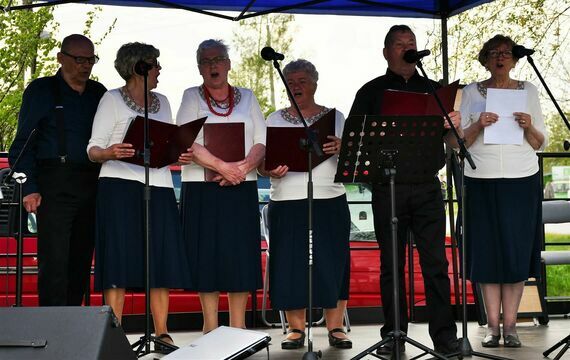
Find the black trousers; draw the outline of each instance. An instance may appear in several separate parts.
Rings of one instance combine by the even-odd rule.
[[[407,233],[410,229],[414,235],[425,285],[427,308],[429,316],[429,332],[435,346],[440,345],[445,346],[455,339],[457,330],[452,314],[450,302],[450,284],[448,276],[448,263],[445,252],[445,214],[443,200],[439,181],[434,177],[433,182],[418,184],[396,184],[396,215],[398,219],[398,255],[400,314],[401,331],[408,332],[408,316],[404,276]],[[385,324],[380,331],[383,338],[394,329],[394,308],[392,260],[390,187],[387,185],[374,185],[372,202],[375,230],[381,252],[381,292]]]
[[[95,232],[95,199],[99,169],[88,167],[82,168],[60,165],[42,166],[38,169],[38,182],[42,200],[37,212],[38,234],[38,290],[40,306],[76,306],[81,305],[88,284],[92,262]]]

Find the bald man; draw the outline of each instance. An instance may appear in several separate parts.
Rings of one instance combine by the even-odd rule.
[[[31,82],[24,92],[19,116],[17,133],[9,152],[9,161],[12,168],[18,155],[22,153],[20,161],[14,170],[27,174],[27,180],[23,185],[24,207],[28,212],[37,214],[38,232],[38,290],[40,306],[68,306],[81,305],[88,284],[94,244],[95,197],[99,167],[88,160],[86,149],[91,132],[93,120],[99,101],[106,89],[102,84],[89,79],[93,66],[98,62],[93,43],[84,35],[75,34],[65,37],[56,58],[61,67],[54,76],[39,78]],[[39,130],[27,149],[23,148],[33,129]]]

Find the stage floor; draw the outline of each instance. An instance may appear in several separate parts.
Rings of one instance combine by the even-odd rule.
[[[505,357],[515,360],[535,360],[544,358],[542,354],[545,350],[552,346],[565,337],[570,334],[570,319],[552,318],[547,326],[538,325],[532,322],[521,322],[518,327],[519,336],[524,346],[518,349],[508,349],[501,346],[495,349],[484,348],[480,345],[486,330],[475,322],[469,322],[467,327],[469,339],[474,351]],[[329,346],[325,327],[313,327],[314,351],[321,350],[323,355],[322,360],[348,360],[365,350],[379,341],[379,325],[357,325],[352,327],[349,336],[353,342],[353,348],[345,350],[334,349]],[[307,346],[298,350],[282,350],[279,345],[283,337],[281,329],[267,329],[261,328],[256,330],[266,332],[271,336],[272,340],[269,350],[269,359],[274,360],[283,360],[300,359],[307,350]],[[428,332],[428,325],[424,323],[409,324],[409,336],[413,339],[432,348]],[[199,332],[175,332],[171,334],[178,347],[186,345],[203,335]],[[411,359],[423,352],[407,343],[405,355],[401,359]],[[248,358],[254,360],[267,359],[267,351],[264,349]],[[128,338],[131,343],[137,340],[142,335],[138,334],[129,334]],[[149,354],[142,359],[152,359],[161,358],[160,354]],[[462,336],[462,328],[461,323],[457,323],[458,329],[458,337]],[[550,354],[549,358],[553,359],[561,348]],[[570,349],[561,359],[570,359]],[[372,356],[368,356],[364,359],[378,359]],[[420,359],[428,359],[432,357],[426,355]],[[473,356],[474,359],[479,357]]]

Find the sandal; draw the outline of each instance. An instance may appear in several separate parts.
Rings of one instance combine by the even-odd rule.
[[[172,343],[174,343],[172,338],[169,334],[165,333],[156,337],[155,340],[157,340],[154,344],[154,351],[161,354],[168,354],[179,348]],[[169,339],[171,343],[170,343],[164,340]]]
[[[348,349],[352,348],[352,342],[350,339],[346,338],[339,338],[334,336],[333,334],[336,333],[342,333],[346,335],[346,331],[345,331],[341,328],[334,328],[328,332],[328,335],[329,345],[340,349]]]

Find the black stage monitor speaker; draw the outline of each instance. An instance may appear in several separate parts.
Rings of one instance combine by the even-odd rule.
[[[101,307],[24,307],[0,308],[0,359],[66,360],[111,359],[137,359],[122,329],[109,306]]]

